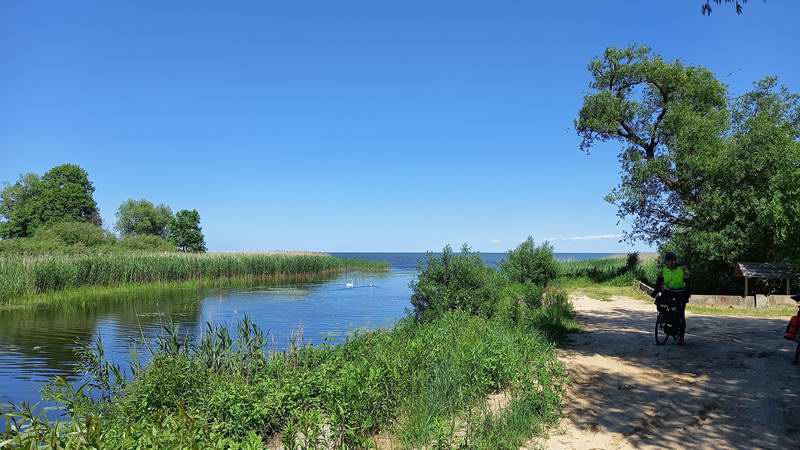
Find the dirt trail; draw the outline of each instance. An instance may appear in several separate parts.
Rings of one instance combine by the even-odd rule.
[[[565,401],[564,418],[548,437],[531,443],[530,448],[563,449],[696,448],[749,448],[800,449],[800,367],[790,365],[795,344],[782,338],[787,319],[710,316],[687,314],[687,345],[679,348],[672,339],[664,346],[655,346],[653,335],[655,307],[639,300],[619,298],[606,302],[578,296],[573,300],[584,331],[576,334],[559,351],[559,356],[566,364],[573,381]]]

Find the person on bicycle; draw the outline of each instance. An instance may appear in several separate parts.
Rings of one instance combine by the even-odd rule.
[[[686,328],[685,308],[690,296],[689,281],[689,277],[688,272],[685,267],[678,264],[677,255],[673,252],[667,252],[664,258],[664,266],[658,276],[654,292],[652,293],[652,297],[659,301],[659,297],[664,298],[668,296],[672,297],[676,303],[678,314],[681,320],[681,324],[678,333],[678,345],[685,345],[685,341],[684,337]]]

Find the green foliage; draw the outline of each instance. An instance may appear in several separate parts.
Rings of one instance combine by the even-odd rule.
[[[686,66],[680,61],[667,62],[641,46],[624,49],[609,49],[588,67],[594,77],[575,126],[583,139],[581,147],[586,151],[597,142],[611,140],[621,142],[622,182],[607,198],[618,207],[621,219],[632,219],[633,228],[626,237],[666,246],[677,252],[690,267],[696,288],[713,293],[740,289],[732,273],[734,262],[800,260],[797,231],[800,227],[797,205],[800,177],[800,97],[779,86],[775,78],[767,78],[756,83],[753,90],[730,100],[724,87],[707,68]]]
[[[117,243],[117,248],[122,250],[131,251],[172,252],[176,251],[176,246],[169,241],[159,236],[149,235],[130,235],[120,239]]]
[[[521,243],[517,248],[509,252],[506,258],[501,264],[501,272],[513,282],[520,283],[531,283],[545,286],[558,276],[559,265],[554,255],[552,246],[547,243],[536,246],[531,236]]]
[[[542,307],[537,309],[531,310],[530,322],[531,326],[542,331],[547,337],[553,340],[562,340],[567,334],[579,330],[576,322],[574,308],[568,297],[566,291],[557,288],[548,290],[545,294]]]
[[[73,448],[183,447],[188,448],[257,448],[263,442],[280,440],[287,448],[362,448],[374,446],[373,437],[379,432],[388,432],[405,447],[496,448],[501,443],[518,445],[557,417],[565,376],[549,341],[576,329],[573,310],[564,292],[530,283],[513,283],[485,265],[466,245],[458,255],[447,246],[441,257],[431,255],[420,266],[419,281],[412,284],[417,317],[404,318],[393,329],[357,334],[341,346],[306,347],[295,337],[286,352],[264,352],[268,338],[246,316],[233,337],[226,327],[209,325],[197,344],[177,329],[167,325],[149,364],[143,368],[134,358],[132,380],[126,380],[117,366],[104,362],[99,342],[94,355],[86,351],[85,369],[94,375],[90,382],[77,389],[61,378],[47,391],[71,413],[70,420],[57,426],[18,406],[2,413],[18,426],[0,436],[18,446],[37,446],[46,442]],[[242,274],[244,270],[309,272],[340,269],[350,262],[325,256],[229,255],[126,255],[98,256],[27,259],[0,258],[0,268],[16,274],[8,289],[56,289],[84,282],[132,281],[130,277],[169,277]],[[499,414],[489,413],[490,396],[501,392],[510,399],[509,407]]]
[[[178,250],[186,252],[203,252],[206,250],[204,238],[200,225],[200,220],[199,213],[195,210],[179,210],[176,214],[170,226],[169,233],[171,241],[175,244]]]
[[[538,285],[531,283],[510,283],[503,286],[493,312],[493,317],[499,320],[518,325],[528,318],[526,315],[528,311],[537,309],[543,306],[544,295],[545,289]]]
[[[116,243],[116,238],[111,234],[96,225],[86,222],[58,222],[50,225],[39,227],[32,237],[4,239],[0,240],[0,254],[34,254],[57,253],[81,253],[91,251],[111,251]]]
[[[22,175],[15,184],[6,186],[0,194],[0,216],[3,220],[0,230],[0,237],[6,238],[23,237],[30,237],[39,227],[65,221],[76,222],[87,222],[100,226],[101,222],[98,209],[93,197],[94,187],[88,178],[88,174],[79,166],[72,164],[65,164],[52,168],[41,177],[34,174]]]
[[[462,311],[450,311],[428,324],[404,319],[393,329],[359,334],[340,346],[306,347],[297,342],[285,352],[263,352],[263,335],[245,319],[235,337],[229,337],[225,328],[209,326],[200,345],[186,345],[177,329],[167,329],[158,342],[159,349],[148,366],[135,371],[135,377],[116,392],[113,383],[95,382],[61,397],[63,404],[86,404],[58,433],[48,432],[54,424],[33,418],[20,407],[5,411],[6,418],[14,416],[25,434],[9,430],[0,436],[18,445],[74,442],[73,448],[125,448],[138,447],[224,448],[234,442],[241,442],[242,448],[261,448],[256,444],[279,438],[289,448],[364,448],[374,446],[370,439],[380,430],[391,431],[405,447],[422,448],[445,442],[454,447],[482,439],[473,428],[455,429],[453,423],[462,422],[495,391],[508,390],[517,414],[526,417],[527,433],[518,430],[517,440],[530,436],[531,430],[556,419],[564,373],[549,344],[539,333],[470,315]],[[107,364],[91,364],[96,378],[106,379]]]
[[[40,241],[57,241],[61,244],[67,246],[75,246],[92,247],[112,245],[117,241],[112,234],[93,224],[86,222],[61,222],[53,225],[39,228],[35,233],[33,239]]]
[[[149,235],[167,238],[169,234],[169,227],[173,220],[173,215],[171,210],[168,205],[163,204],[155,205],[150,201],[143,199],[139,200],[129,199],[119,206],[116,213],[117,220],[114,228],[124,237],[135,235]]]
[[[180,404],[193,405],[206,396],[209,388],[209,380],[206,369],[198,358],[191,358],[186,354],[170,354],[163,351],[154,358],[125,392],[125,398],[121,405],[129,417],[138,418],[143,418],[154,412],[162,410],[176,410]]]
[[[650,256],[641,259],[637,253],[632,253],[625,257],[612,257],[594,260],[568,261],[559,262],[559,280],[586,280],[587,282],[609,286],[631,286],[641,281],[653,286],[657,277],[658,265],[658,260],[656,256]]]
[[[450,310],[461,310],[486,317],[490,315],[499,294],[500,284],[496,272],[484,265],[479,254],[472,252],[468,246],[464,245],[460,253],[454,253],[449,245],[445,247],[441,256],[429,253],[425,262],[421,262],[418,268],[419,275],[417,280],[411,283],[413,294],[411,300],[417,319],[422,321],[431,320]]]
[[[133,283],[174,282],[209,279],[220,279],[249,278],[254,280],[280,276],[300,276],[338,272],[355,269],[366,270],[386,270],[386,263],[339,259],[323,254],[212,254],[148,253],[126,252],[118,253],[33,256],[0,256],[0,304],[18,302],[33,294],[90,286],[115,286]]]

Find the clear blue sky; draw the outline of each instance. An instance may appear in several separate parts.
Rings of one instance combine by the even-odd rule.
[[[794,91],[800,91],[800,2],[791,0],[751,1],[737,18],[731,6],[718,6],[711,18],[699,15],[701,1],[581,1],[565,2],[479,1],[105,1],[45,1],[7,0],[0,2],[0,180],[13,182],[21,172],[42,172],[65,161],[82,165],[90,174],[105,224],[112,225],[116,207],[127,198],[145,198],[180,208],[198,208],[210,250],[305,249],[336,251],[420,251],[465,242],[482,251],[504,251],[531,233],[538,240],[550,238],[558,251],[623,251],[630,248],[613,237],[621,232],[613,207],[602,198],[618,181],[617,146],[596,149],[590,157],[580,152],[572,124],[588,84],[587,62],[606,47],[645,43],[664,56],[710,67],[738,94],[764,75],[775,74]]]

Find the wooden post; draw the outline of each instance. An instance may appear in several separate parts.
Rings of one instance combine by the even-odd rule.
[[[746,298],[748,295],[748,289],[749,277],[745,277],[745,282],[744,297]]]

